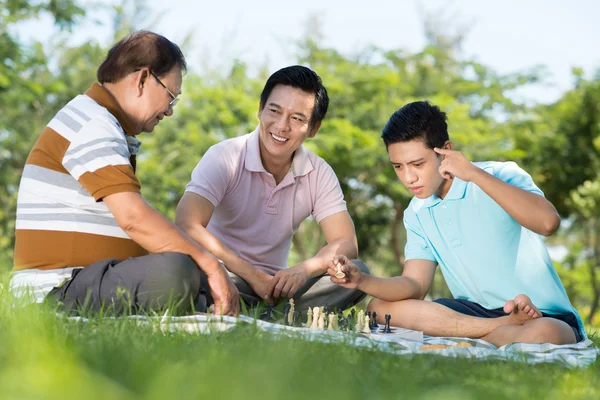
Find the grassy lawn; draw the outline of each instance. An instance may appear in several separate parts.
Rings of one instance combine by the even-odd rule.
[[[340,399],[378,398],[383,399],[407,398],[480,399],[526,398],[531,399],[600,398],[600,388],[595,382],[600,375],[600,362],[586,369],[571,370],[555,365],[529,365],[511,362],[486,362],[444,358],[430,355],[421,355],[411,359],[368,350],[351,348],[343,344],[324,344],[286,338],[273,338],[251,326],[240,326],[231,332],[208,335],[157,332],[154,328],[137,326],[133,321],[98,319],[85,323],[61,320],[42,307],[14,308],[5,290],[1,288],[0,330],[0,397],[8,399],[95,399],[235,398],[254,399],[306,399],[311,398]]]

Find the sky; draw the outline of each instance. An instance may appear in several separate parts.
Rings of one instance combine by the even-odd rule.
[[[335,48],[348,56],[371,44],[384,49],[404,49],[410,52],[418,52],[425,44],[423,22],[425,14],[441,15],[442,27],[452,32],[462,28],[467,33],[462,47],[464,56],[478,61],[500,73],[510,73],[542,65],[546,66],[546,83],[515,94],[517,100],[545,102],[552,102],[573,85],[571,67],[582,67],[590,77],[600,66],[600,26],[596,19],[600,12],[600,2],[592,0],[561,1],[557,0],[456,0],[452,1],[432,0],[308,0],[291,2],[287,1],[203,0],[149,0],[151,14],[141,27],[157,31],[178,44],[189,34],[193,35],[191,43],[183,49],[192,70],[200,71],[208,67],[226,66],[236,57],[256,69],[266,64],[272,71],[295,62],[293,41],[305,35],[309,16],[318,15],[324,39],[322,45]],[[93,38],[110,45],[111,15],[105,12],[96,12],[93,17],[99,24],[86,23],[71,35],[74,43]],[[37,29],[32,29],[33,23],[23,25],[21,33],[39,38],[40,22],[35,22]],[[91,6],[95,0],[82,0],[83,6]],[[109,0],[102,3],[116,2]]]

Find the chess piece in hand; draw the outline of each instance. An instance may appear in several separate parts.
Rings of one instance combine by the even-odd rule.
[[[362,281],[363,273],[357,266],[344,255],[336,255],[328,264],[328,269],[327,273],[331,276],[331,281],[347,289],[356,289]],[[341,277],[340,271],[344,275]]]

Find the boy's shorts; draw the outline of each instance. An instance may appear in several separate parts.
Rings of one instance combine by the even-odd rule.
[[[441,298],[433,301],[462,314],[483,318],[496,318],[508,315],[502,308],[492,309],[487,309],[476,303],[463,299],[457,299]],[[545,317],[557,319],[567,323],[572,328],[576,338],[576,342],[582,341],[583,337],[579,330],[579,327],[576,316],[572,313],[552,314],[542,313],[542,316]]]

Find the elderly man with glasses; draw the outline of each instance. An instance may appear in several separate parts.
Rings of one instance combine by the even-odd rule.
[[[213,302],[217,313],[237,314],[239,310],[239,294],[222,263],[193,241],[166,218],[146,203],[140,193],[140,183],[136,176],[136,156],[141,143],[136,137],[143,132],[151,132],[164,117],[171,116],[181,90],[182,74],[186,69],[186,61],[178,46],[162,36],[148,31],[140,31],[125,37],[111,48],[97,72],[98,81],[84,94],[77,96],[58,112],[45,128],[31,151],[24,168],[18,196],[14,264],[11,288],[16,296],[39,302],[54,301],[62,311],[71,312],[153,313],[168,310],[174,313],[202,311]]]

